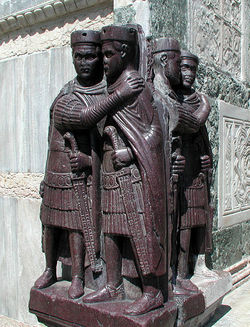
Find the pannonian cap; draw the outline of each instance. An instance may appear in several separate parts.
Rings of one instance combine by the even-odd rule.
[[[190,59],[194,60],[198,65],[199,63],[199,58],[197,56],[186,50],[181,50],[181,59]]]
[[[153,45],[153,53],[155,53],[167,51],[176,51],[180,52],[180,47],[179,43],[176,39],[169,37],[170,38],[163,37],[165,38],[161,38],[154,40]]]
[[[108,41],[115,41],[126,42],[132,44],[136,44],[137,42],[137,33],[135,29],[130,27],[122,26],[109,25],[102,28],[101,33],[101,42]]]
[[[100,44],[100,33],[99,31],[87,30],[78,30],[71,33],[71,47],[82,44],[91,43]]]

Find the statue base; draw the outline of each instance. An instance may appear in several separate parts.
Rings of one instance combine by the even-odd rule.
[[[195,274],[190,280],[201,290],[205,300],[205,309],[203,313],[187,321],[184,326],[187,327],[202,326],[208,322],[213,316],[216,310],[221,304],[224,297],[232,288],[232,278],[230,272],[220,271],[211,271],[206,268],[199,273]]]
[[[167,302],[164,306],[149,313],[138,316],[130,316],[123,314],[123,311],[132,301],[120,301],[106,302],[91,304],[84,304],[81,298],[76,300],[68,299],[68,290],[70,283],[65,281],[61,281],[45,289],[40,289],[32,288],[30,294],[29,311],[35,314],[40,322],[45,324],[50,327],[101,327],[99,326],[120,327],[174,327],[177,315],[177,308],[175,303],[171,301]]]
[[[201,291],[198,290],[196,293],[191,292],[187,295],[174,295],[173,299],[176,304],[177,304],[178,312],[178,318],[176,324],[177,327],[181,327],[185,325],[186,321],[187,321],[194,317],[198,316],[205,311],[205,302],[204,297]],[[192,325],[195,326],[197,325]]]

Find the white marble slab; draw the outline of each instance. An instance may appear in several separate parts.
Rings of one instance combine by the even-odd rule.
[[[219,178],[218,193],[218,207],[219,211],[218,222],[218,227],[227,227],[250,219],[250,141],[250,110],[246,110],[229,104],[219,100],[219,142],[220,146],[219,163]]]
[[[0,90],[1,106],[0,135],[0,166],[2,172],[44,172],[47,153],[47,138],[49,119],[49,109],[52,102],[64,84],[68,81],[73,78],[75,74],[71,56],[71,51],[70,47],[63,47],[61,48],[56,48],[43,52],[11,59],[0,62],[0,72],[1,86]]]

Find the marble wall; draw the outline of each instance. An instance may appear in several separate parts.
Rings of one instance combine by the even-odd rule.
[[[2,82],[0,91],[1,105],[0,140],[1,152],[0,161],[1,173],[13,172],[34,173],[42,173],[44,170],[47,148],[47,137],[50,105],[55,97],[66,82],[74,77],[74,71],[72,62],[70,46],[61,48],[52,48],[47,51],[34,53],[30,55],[15,57],[0,62],[0,77]]]
[[[219,202],[219,216],[218,227],[230,226],[250,219],[250,110],[244,110],[240,108],[221,101],[219,105],[220,109],[219,128],[220,144],[219,167],[219,189],[218,196]]]
[[[39,218],[39,214],[40,200],[9,197],[4,197],[0,197],[1,227],[0,247],[1,251],[0,258],[1,269],[0,274],[1,281],[0,286],[0,310],[1,314],[25,322],[36,324],[37,322],[36,318],[28,312],[29,291],[33,284],[35,278],[44,270],[44,257],[41,248],[41,226]]]
[[[43,3],[45,1],[43,0],[21,0],[23,1],[17,0],[0,0],[0,8],[1,16],[3,17],[29,8]]]

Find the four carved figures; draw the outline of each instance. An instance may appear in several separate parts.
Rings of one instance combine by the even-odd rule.
[[[198,65],[198,58],[187,51],[181,51],[178,41],[169,37],[151,41],[150,59],[147,70],[151,78],[149,86],[139,73],[142,47],[137,26],[106,26],[99,32],[84,30],[73,32],[71,36],[72,55],[77,77],[65,85],[53,103],[50,112],[49,148],[45,176],[41,186],[41,218],[44,228],[43,242],[47,268],[35,283],[35,288],[45,288],[56,282],[56,262],[63,254],[65,236],[69,245],[72,270],[72,282],[67,294],[72,299],[82,297],[84,303],[93,303],[127,299],[127,295],[124,286],[124,277],[137,280],[140,285],[141,291],[130,305],[123,307],[126,315],[140,315],[162,306],[172,295],[172,287],[175,294],[183,294],[193,288],[188,278],[193,268],[190,264],[191,257],[211,249],[211,226],[212,220],[209,190],[212,157],[205,125],[210,109],[207,99],[192,88]],[[95,290],[84,294],[84,273],[89,266],[95,278],[105,271],[107,279],[102,285],[96,285]],[[107,85],[103,80],[104,71]]]

